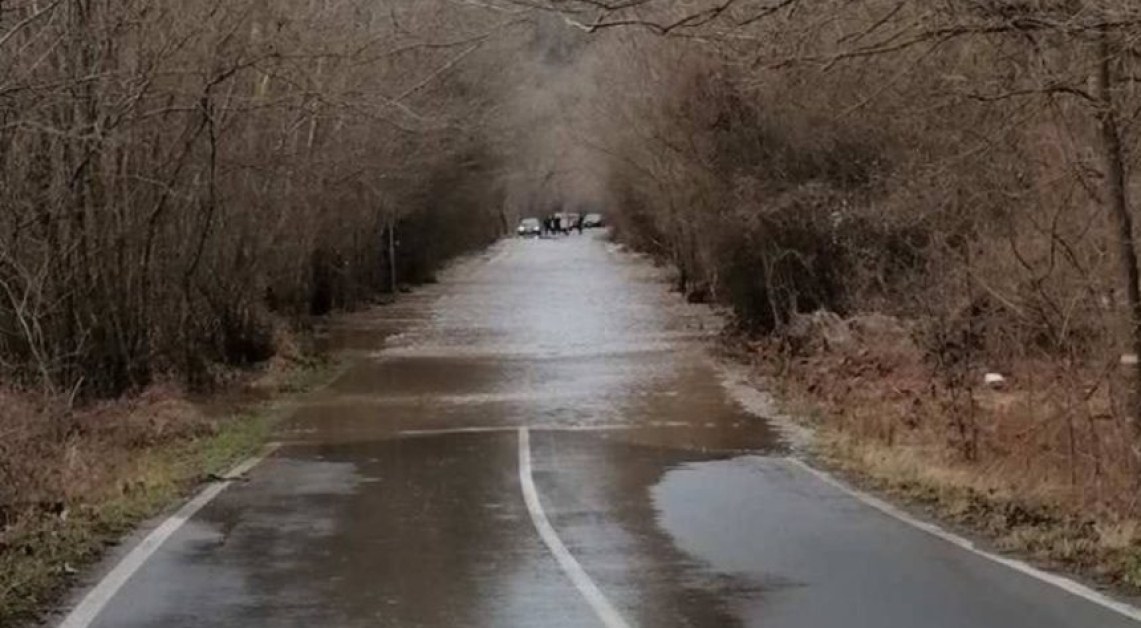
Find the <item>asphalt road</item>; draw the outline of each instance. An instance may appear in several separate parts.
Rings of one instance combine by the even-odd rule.
[[[660,283],[659,270],[591,235],[554,240],[508,241],[454,267],[436,284],[393,305],[348,318],[330,340],[356,356],[353,366],[329,388],[310,397],[281,430],[282,449],[208,503],[148,558],[88,624],[102,628],[295,626],[470,627],[624,627],[902,628],[1119,627],[1136,625],[1118,613],[926,533],[870,506],[791,462],[777,432],[733,400],[704,350],[716,324],[705,308],[683,304]]]

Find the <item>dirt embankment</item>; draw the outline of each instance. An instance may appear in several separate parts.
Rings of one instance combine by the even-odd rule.
[[[797,318],[782,339],[729,343],[736,357],[748,360],[788,413],[816,429],[815,452],[824,463],[872,487],[920,506],[931,514],[990,538],[999,550],[1018,552],[1047,565],[1070,569],[1133,592],[1141,590],[1141,514],[1137,500],[1138,455],[1132,428],[1112,411],[1115,395],[1114,374],[1078,370],[1054,363],[1023,363],[1006,365],[1001,383],[986,384],[987,365],[937,363],[923,347],[921,326],[879,315],[844,318],[822,313]]]
[[[330,360],[287,352],[254,372],[240,373],[214,395],[191,397],[173,385],[154,386],[133,397],[73,409],[61,400],[9,389],[0,389],[0,627],[31,624],[41,612],[55,603],[79,569],[95,560],[137,524],[159,512],[244,457],[258,451],[270,432],[275,401],[318,384],[332,371]]]

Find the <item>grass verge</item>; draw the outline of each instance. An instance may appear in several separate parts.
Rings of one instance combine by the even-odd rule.
[[[138,397],[77,411],[62,411],[48,403],[11,392],[0,394],[0,431],[12,437],[0,454],[0,479],[8,480],[0,495],[0,627],[32,625],[45,610],[56,604],[77,573],[93,563],[141,522],[155,516],[195,491],[214,474],[220,474],[261,449],[270,437],[282,400],[306,392],[331,379],[336,365],[328,361],[302,360],[276,366],[239,386],[253,393],[224,401],[224,409],[205,407],[218,399],[191,400],[171,389],[154,389]]]
[[[1094,515],[1075,511],[1057,503],[1036,499],[1028,499],[1006,489],[1002,482],[959,466],[940,461],[938,453],[916,447],[887,447],[879,443],[867,442],[835,430],[825,430],[817,435],[816,459],[827,467],[865,487],[921,509],[925,514],[986,539],[997,551],[1019,555],[1047,568],[1066,570],[1132,595],[1141,592],[1141,549],[1137,543],[1139,523],[1136,519]]]

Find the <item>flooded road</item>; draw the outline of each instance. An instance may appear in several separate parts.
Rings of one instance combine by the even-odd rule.
[[[734,400],[705,351],[718,325],[706,308],[680,303],[652,266],[591,235],[555,240],[507,241],[453,267],[439,282],[388,306],[345,318],[331,340],[351,354],[351,366],[333,385],[309,398],[280,429],[281,448],[240,483],[233,484],[174,533],[124,584],[90,624],[106,628],[295,626],[468,627],[736,627],[1112,627],[1134,625],[1111,611],[922,532],[870,507],[791,462],[777,432]]]

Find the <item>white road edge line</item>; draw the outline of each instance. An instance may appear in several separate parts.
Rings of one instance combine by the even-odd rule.
[[[1108,609],[1135,621],[1141,622],[1141,609],[1124,602],[1116,600],[1074,580],[1036,568],[1022,561],[995,554],[982,549],[970,540],[948,531],[937,525],[916,518],[883,500],[853,488],[825,472],[811,466],[799,458],[789,457],[786,461],[880,512],[902,522],[976,555],[1063,590],[1071,594]]]
[[[233,483],[230,481],[219,481],[206,487],[150,533],[137,545],[93,588],[83,598],[79,603],[58,626],[62,628],[86,628],[95,620],[110,601],[127,582],[164,543],[193,516]],[[239,477],[247,473],[271,455],[280,445],[271,443],[257,455],[247,459],[231,469],[225,477]]]
[[[591,607],[606,628],[631,628],[613,606],[560,539],[542,508],[537,489],[533,479],[529,428],[518,428],[519,476],[524,500],[535,528],[562,569]]]

